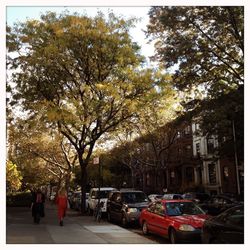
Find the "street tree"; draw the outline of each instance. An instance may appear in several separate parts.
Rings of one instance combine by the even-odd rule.
[[[30,187],[36,185],[36,186],[49,184],[50,182],[57,183],[58,188],[62,182],[68,189],[73,167],[75,167],[77,158],[74,150],[70,143],[64,139],[62,135],[59,134],[57,130],[52,130],[48,128],[42,123],[38,123],[33,120],[23,120],[19,118],[14,120],[8,124],[8,158],[19,165],[24,176],[22,184]]]
[[[232,135],[232,124],[234,124],[236,133],[238,150],[242,156],[244,145],[244,54],[244,6],[186,6],[166,7],[162,6],[160,7],[152,7],[149,13],[150,18],[150,22],[148,26],[148,36],[155,41],[156,54],[154,58],[163,64],[167,70],[174,69],[173,80],[175,87],[180,91],[183,99],[182,103],[185,108],[184,111],[191,112],[192,116],[199,120],[204,134],[208,136],[212,134],[219,136],[221,148],[220,151],[225,153],[223,148],[227,147],[231,144],[231,154],[233,147],[233,143],[223,142],[224,138]]]
[[[149,13],[150,18],[150,22],[148,26],[148,36],[155,41],[156,54],[154,58],[163,63],[166,69],[176,66],[173,78],[176,87],[180,90],[189,92],[192,91],[192,98],[196,95],[198,98],[198,93],[206,94],[206,96],[214,97],[219,93],[226,93],[237,88],[244,83],[244,7],[240,6],[186,6],[166,7],[163,6],[159,7],[152,7]]]
[[[18,24],[7,32],[8,63],[15,72],[12,76],[12,80],[15,84],[15,92],[13,97],[28,113],[28,120],[39,114],[41,117],[40,121],[56,126],[58,130],[75,148],[81,170],[82,214],[85,209],[85,198],[87,178],[87,167],[96,143],[103,135],[116,129],[118,125],[134,117],[137,111],[146,106],[153,98],[157,98],[156,86],[159,84],[159,80],[153,70],[143,68],[144,59],[139,53],[139,46],[130,39],[129,30],[136,20],[131,19],[127,20],[117,17],[111,12],[106,20],[101,12],[94,18],[64,13],[58,16],[54,13],[48,13],[41,16],[41,20],[30,20],[24,23]]]
[[[13,192],[17,191],[21,188],[22,182],[22,176],[20,171],[18,170],[17,165],[10,161],[7,161],[6,164],[6,184],[7,192]]]

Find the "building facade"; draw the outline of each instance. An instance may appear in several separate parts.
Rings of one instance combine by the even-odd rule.
[[[242,192],[244,191],[244,169],[242,165],[238,166],[239,172],[239,177],[237,182],[236,167],[234,157],[228,158],[219,156],[219,142],[217,136],[207,136],[202,134],[198,123],[191,121],[189,122],[184,122],[178,126],[174,142],[166,153],[168,156],[166,157],[165,166],[159,169],[152,167],[140,167],[145,170],[134,174],[136,178],[135,182],[135,188],[141,189],[148,194],[153,193],[161,193],[165,192],[180,193],[191,191],[205,192],[212,195],[214,194],[231,193],[237,194],[237,185],[238,181]]]

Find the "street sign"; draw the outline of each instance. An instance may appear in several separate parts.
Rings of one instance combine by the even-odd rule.
[[[95,165],[99,164],[99,157],[95,157],[93,160],[93,164]]]

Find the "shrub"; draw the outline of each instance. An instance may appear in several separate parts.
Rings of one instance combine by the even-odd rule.
[[[19,193],[8,194],[6,198],[6,202],[7,206],[12,207],[27,207],[31,205],[31,192],[17,192]]]

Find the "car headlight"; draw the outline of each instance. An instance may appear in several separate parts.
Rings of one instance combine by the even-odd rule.
[[[196,229],[190,225],[186,224],[182,224],[181,226],[180,224],[179,230],[182,231],[193,231]]]
[[[128,208],[128,212],[137,212],[137,208]]]

